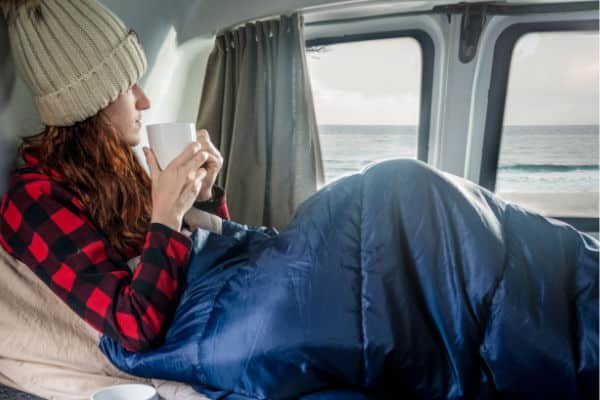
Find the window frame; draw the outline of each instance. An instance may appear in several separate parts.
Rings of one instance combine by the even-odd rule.
[[[429,34],[423,30],[417,29],[402,30],[362,33],[310,39],[305,41],[305,48],[355,42],[373,40],[397,38],[411,38],[416,40],[421,47],[422,63],[420,94],[420,104],[417,137],[417,159],[424,162],[428,161],[431,114],[432,106],[432,98],[434,71],[435,49],[433,40]]]
[[[533,22],[517,23],[509,26],[499,35],[494,48],[493,61],[484,128],[483,146],[478,183],[490,191],[495,192],[502,135],[510,69],[515,45],[520,38],[529,33],[599,31],[599,19],[589,19],[591,20],[542,22]],[[588,232],[599,232],[599,218],[587,217],[575,217],[567,215],[548,216],[560,220],[572,225],[580,230]]]

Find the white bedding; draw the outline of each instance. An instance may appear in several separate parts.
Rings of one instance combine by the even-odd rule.
[[[24,264],[14,259],[0,245],[0,383],[47,399],[68,400],[88,399],[93,392],[103,387],[125,383],[140,382],[154,384],[164,399],[191,400],[206,399],[190,387],[179,383],[163,381],[152,382],[126,374],[118,370],[104,357],[98,346],[100,335],[71,310]]]

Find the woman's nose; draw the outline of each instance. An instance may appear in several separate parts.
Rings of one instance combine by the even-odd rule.
[[[145,110],[150,108],[151,107],[151,103],[149,99],[139,85],[135,85],[134,88],[134,92],[136,100],[136,108],[139,110]]]

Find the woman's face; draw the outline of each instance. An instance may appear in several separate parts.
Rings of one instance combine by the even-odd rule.
[[[104,113],[108,118],[111,124],[117,131],[123,140],[130,146],[135,146],[140,142],[139,132],[142,122],[142,111],[150,108],[150,101],[146,96],[142,89],[137,84],[121,94],[116,100],[104,109]]]

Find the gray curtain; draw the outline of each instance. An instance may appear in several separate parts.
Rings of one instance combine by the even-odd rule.
[[[226,191],[232,219],[246,224],[285,227],[298,204],[315,191],[323,181],[323,171],[318,133],[304,51],[302,17],[294,16],[247,24],[243,27],[218,36],[208,62],[197,123],[198,128],[206,128],[225,160],[218,182]]]

